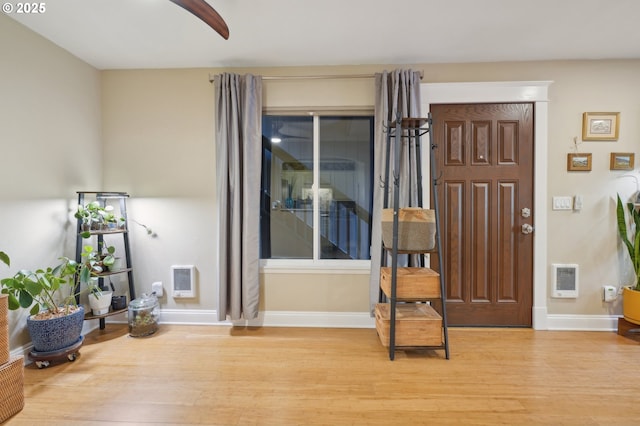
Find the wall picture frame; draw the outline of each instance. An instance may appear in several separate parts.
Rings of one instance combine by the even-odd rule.
[[[569,153],[567,157],[567,171],[591,171],[592,167],[592,153]]]
[[[620,114],[619,112],[583,112],[583,120],[582,139],[586,141],[613,141],[617,140],[619,136]]]
[[[634,161],[635,153],[628,153],[612,152],[610,155],[610,170],[634,170]]]

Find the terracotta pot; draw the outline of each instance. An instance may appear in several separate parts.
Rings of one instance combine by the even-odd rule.
[[[633,290],[628,287],[623,287],[623,313],[625,320],[632,323],[640,325],[640,291]]]

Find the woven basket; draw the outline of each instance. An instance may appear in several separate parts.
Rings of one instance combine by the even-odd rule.
[[[12,358],[7,364],[0,366],[0,424],[23,409],[24,405],[24,390],[23,386],[24,380],[24,360],[22,356]]]
[[[8,317],[8,300],[7,295],[0,295],[0,365],[6,364],[9,360],[9,340]]]

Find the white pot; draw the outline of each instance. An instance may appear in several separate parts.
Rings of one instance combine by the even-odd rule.
[[[102,294],[97,296],[93,294],[89,294],[88,298],[90,306],[94,315],[101,315],[105,314],[109,312],[109,308],[111,304],[112,292],[108,292],[102,291]]]
[[[125,263],[123,258],[119,257],[115,257],[114,259],[114,263],[109,268],[108,266],[109,271],[118,271],[124,269],[125,269]]]

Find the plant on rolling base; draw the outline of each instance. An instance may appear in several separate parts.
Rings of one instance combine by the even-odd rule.
[[[633,290],[640,291],[640,212],[635,208],[634,204],[629,202],[626,205],[631,223],[628,226],[624,206],[618,194],[617,197],[617,210],[616,208],[617,218],[618,232],[623,243],[626,247],[635,272],[635,283],[631,287]]]

